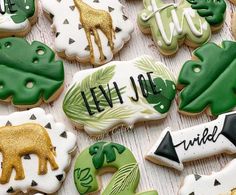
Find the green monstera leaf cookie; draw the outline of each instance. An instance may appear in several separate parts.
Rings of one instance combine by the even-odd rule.
[[[30,30],[32,25],[36,23],[37,19],[37,4],[36,0],[3,0],[0,4],[0,37],[17,36],[25,36]]]
[[[32,107],[39,104],[42,100],[46,102],[50,102],[54,100],[59,94],[62,89],[64,81],[64,70],[62,61],[55,61],[55,54],[50,48],[43,44],[39,42],[35,41],[30,44],[25,40],[20,38],[5,38],[0,40],[0,100],[9,102],[10,100],[15,106],[24,107]]]
[[[178,85],[183,89],[180,94],[180,102],[179,109],[181,112],[185,112],[193,114],[199,113],[207,109],[211,114],[216,116],[220,114],[228,111],[235,107],[236,103],[236,73],[235,75],[236,67],[236,42],[230,41],[223,41],[220,47],[213,43],[209,43],[205,45],[194,51],[194,56],[198,59],[188,61],[184,64],[179,76],[178,81]]]

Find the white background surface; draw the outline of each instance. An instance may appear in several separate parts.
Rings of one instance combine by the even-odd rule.
[[[133,131],[118,131],[105,137],[105,140],[121,143],[131,149],[136,157],[141,171],[141,178],[137,192],[145,191],[149,189],[156,189],[160,195],[176,195],[183,179],[187,175],[192,173],[205,174],[209,174],[213,171],[218,171],[223,168],[228,161],[234,156],[222,155],[215,156],[207,159],[186,163],[184,171],[180,173],[171,169],[159,166],[145,160],[144,156],[146,152],[154,143],[163,129],[170,125],[173,130],[178,130],[212,120],[204,114],[194,117],[183,116],[177,112],[177,96],[167,118],[160,121],[140,123],[136,125]],[[182,45],[177,55],[170,57],[164,57],[158,52],[150,36],[143,35],[138,28],[136,21],[137,13],[143,9],[142,0],[121,0],[125,6],[125,14],[133,21],[135,28],[132,38],[115,58],[115,60],[129,60],[134,58],[143,54],[147,54],[152,56],[156,59],[163,62],[177,77],[183,63],[187,60],[191,58],[192,49]],[[83,132],[76,131],[64,114],[62,110],[62,100],[75,72],[84,69],[91,68],[91,66],[85,66],[81,64],[64,60],[65,74],[65,89],[57,101],[49,105],[43,104],[42,106],[46,111],[52,113],[57,121],[65,123],[68,130],[74,132],[77,136],[78,149],[77,154],[86,147],[95,142],[95,140],[91,139]],[[33,28],[31,33],[27,37],[28,41],[37,40],[45,43],[53,48],[54,36],[50,28],[51,24],[43,14],[40,6],[39,21]],[[231,15],[235,7],[226,0],[227,6],[226,21],[222,29],[219,33],[212,35],[212,41],[219,43],[223,40],[232,40],[231,29]],[[74,158],[71,169],[61,189],[55,194],[62,195],[74,195],[78,194],[75,188],[72,175],[75,158]],[[0,114],[7,114],[16,111],[11,105],[0,105]],[[103,179],[105,186],[109,179],[107,174]]]

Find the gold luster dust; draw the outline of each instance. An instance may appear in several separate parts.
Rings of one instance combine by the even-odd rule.
[[[236,189],[235,189],[231,191],[231,195],[236,195]]]
[[[95,42],[98,47],[100,54],[100,60],[102,61],[106,60],[106,58],[103,52],[101,41],[98,33],[98,29],[100,29],[104,34],[108,40],[108,44],[113,52],[114,48],[113,36],[115,40],[115,32],[113,28],[112,19],[111,15],[106,11],[93,8],[85,3],[81,0],[74,0],[75,5],[79,11],[80,15],[80,21],[85,31],[87,39],[89,44],[90,54],[91,63],[94,64],[95,59],[94,54],[94,50],[91,39],[91,32],[94,36]]]
[[[0,182],[2,184],[8,183],[12,173],[13,168],[16,172],[15,180],[23,180],[25,177],[24,171],[21,159],[22,156],[29,154],[34,154],[38,156],[39,162],[38,174],[43,175],[47,173],[47,160],[50,164],[53,171],[59,168],[55,160],[56,153],[55,152],[49,136],[45,128],[37,124],[31,123],[27,123],[22,125],[16,126],[8,126],[0,128],[0,151],[2,154],[3,159],[2,168],[2,172]]]

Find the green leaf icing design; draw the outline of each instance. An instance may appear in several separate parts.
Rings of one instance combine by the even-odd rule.
[[[185,43],[188,45],[196,47],[208,42],[211,37],[211,30],[210,25],[205,18],[200,16],[197,11],[191,7],[192,5],[186,0],[181,0],[179,4],[169,3],[162,3],[165,1],[159,0],[144,0],[144,9],[138,16],[138,24],[141,30],[145,33],[152,34],[153,39],[160,52],[166,55],[171,55],[177,52],[181,44]],[[220,11],[218,17],[223,13]],[[201,14],[205,11],[201,10]],[[210,16],[207,18],[210,19]],[[219,10],[219,8],[216,9]]]
[[[162,78],[156,78],[153,80],[157,87],[156,88],[157,91],[159,92],[158,95],[153,94],[151,88],[150,84],[147,80],[146,82],[149,90],[149,94],[147,98],[148,103],[154,105],[154,109],[161,113],[166,113],[169,109],[174,98],[176,93],[176,90],[175,83],[171,81],[167,80],[164,81]]]
[[[144,195],[158,195],[156,191],[150,191],[139,193],[135,193],[137,187],[140,179],[140,174],[138,164],[135,158],[129,149],[119,144],[111,142],[98,142],[87,148],[81,152],[77,159],[75,164],[74,175],[74,181],[77,189],[80,194],[83,195],[94,193],[100,191],[98,180],[98,176],[100,176],[101,170],[108,168],[113,168],[117,170],[112,177],[111,180],[105,189],[101,194],[104,195],[133,195],[137,194]],[[94,163],[94,157],[96,156],[100,164]]]
[[[9,9],[6,9],[7,13],[11,14],[11,17],[14,22],[18,24],[23,22],[29,18],[31,18],[35,13],[35,0],[15,0],[15,5],[12,7],[17,11],[14,13],[12,15],[9,11]]]
[[[93,180],[93,178],[91,174],[90,173],[90,168],[86,168],[82,170],[80,169],[75,169],[74,172],[74,177],[81,182],[77,183],[81,185],[80,188],[84,190],[82,193],[82,191],[79,193],[84,194],[85,194],[89,191],[91,187],[90,185]]]
[[[128,164],[120,168],[120,170],[117,174],[115,178],[115,181],[111,191],[110,195],[116,195],[120,194],[123,190],[124,189],[128,187],[129,185],[133,185],[135,182],[136,176],[139,174],[138,165],[137,163],[131,163],[133,164]]]
[[[0,100],[6,100],[11,97],[12,103],[16,106],[21,106],[21,105],[29,107],[33,105],[38,103],[42,98],[45,102],[49,102],[53,100],[52,97],[60,90],[63,85],[64,81],[64,70],[62,61],[55,61],[55,54],[50,48],[43,44],[39,42],[35,41],[30,44],[24,39],[18,38],[5,38],[0,40]]]
[[[188,61],[184,64],[182,69],[179,75],[178,82],[179,85],[184,87],[180,94],[180,103],[179,107],[180,111],[192,113],[199,113],[203,111],[208,108],[211,113],[216,116],[222,113],[226,112],[230,110],[236,105],[235,91],[236,75],[235,77],[236,65],[235,59],[236,57],[236,42],[230,41],[223,41],[221,47],[213,43],[208,43],[194,51],[194,56],[196,56],[198,60],[192,60]]]
[[[226,4],[224,0],[187,0],[191,5],[192,3],[191,7],[197,11],[199,15],[206,18],[207,22],[211,25],[221,25],[224,21],[226,8]]]
[[[112,162],[116,160],[116,155],[115,148],[119,154],[122,154],[124,152],[125,148],[125,147],[119,144],[111,143],[102,142],[98,142],[89,148],[89,152],[92,157],[93,155],[93,163],[95,168],[98,169],[102,167],[104,163],[105,159],[106,159],[107,164],[108,163]]]
[[[148,56],[143,56],[133,60],[121,62],[112,62],[98,68],[79,72],[75,74],[73,83],[69,90],[66,94],[63,103],[63,109],[68,118],[83,128],[90,135],[95,136],[106,133],[113,128],[124,124],[131,127],[136,121],[145,120],[155,120],[160,119],[166,116],[169,110],[172,101],[175,95],[175,78],[166,67],[166,66]],[[157,90],[161,88],[162,92],[159,94],[152,94],[153,87],[149,85],[141,85],[145,80],[147,84],[153,82],[161,86],[156,86]],[[160,103],[164,104],[165,109],[160,105],[162,109],[154,108]],[[146,91],[148,97],[145,96],[144,91]],[[126,74],[123,73],[125,69]],[[94,94],[91,93],[93,89]]]

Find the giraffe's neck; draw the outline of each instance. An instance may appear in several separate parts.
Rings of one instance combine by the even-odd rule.
[[[76,6],[79,10],[81,12],[86,12],[90,9],[92,8],[81,0],[74,0]]]

